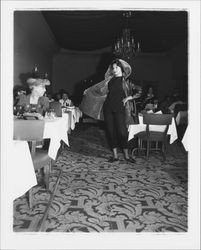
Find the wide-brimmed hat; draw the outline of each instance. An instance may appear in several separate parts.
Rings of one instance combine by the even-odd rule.
[[[120,62],[123,68],[123,76],[126,78],[128,78],[130,75],[132,71],[131,66],[125,61],[121,59],[115,59],[118,60]],[[110,65],[107,70],[105,74],[105,79],[109,78],[113,76],[112,71],[111,65]]]
[[[50,85],[50,81],[48,79],[34,78],[28,78],[27,81],[27,83],[29,87],[36,86],[40,86],[40,85],[44,86],[48,86]]]

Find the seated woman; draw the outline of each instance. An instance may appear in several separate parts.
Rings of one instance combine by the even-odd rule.
[[[60,92],[58,92],[54,94],[53,97],[54,101],[58,101],[58,103],[61,98],[61,96]]]
[[[70,98],[69,99],[69,94],[67,92],[63,92],[62,95],[62,99],[59,100],[60,104],[61,102],[62,109],[64,107],[73,106],[73,104]]]
[[[142,103],[142,108],[144,109],[146,106],[147,104],[149,107],[149,104],[153,104],[155,99],[157,99],[155,95],[152,87],[150,86],[144,96]]]
[[[47,93],[47,92],[43,95],[46,96],[49,100],[49,102],[51,102],[55,101],[51,93]]]
[[[14,97],[13,101],[14,107],[18,102],[19,100],[21,95],[26,95],[26,89],[25,88],[21,86],[17,86],[16,89],[14,89],[13,99]]]
[[[171,97],[168,95],[166,95],[163,100],[159,103],[159,109],[163,112],[161,113],[168,114],[170,113],[170,110],[167,108],[170,106],[171,102]]]
[[[40,113],[41,115],[45,115],[45,113],[49,108],[49,100],[47,97],[43,96],[46,91],[45,85],[50,85],[50,84],[49,80],[45,79],[35,78],[29,78],[27,81],[27,83],[31,91],[32,92],[28,95],[21,95],[18,102],[17,101],[17,105],[21,105],[26,112],[32,111],[33,112]]]
[[[175,113],[175,106],[178,104],[185,104],[185,102],[183,102],[182,98],[179,96],[178,96],[174,98],[171,104],[168,108],[170,113]]]
[[[139,85],[135,84],[135,81],[133,81],[129,79],[128,81],[129,83],[129,87],[133,96],[135,95],[135,99],[133,101],[132,99],[133,105],[133,115],[132,119],[134,119],[134,123],[138,124],[136,123],[140,122],[138,120],[138,113],[141,109],[141,101],[142,87]],[[131,123],[133,123],[132,121]]]
[[[138,98],[137,97],[135,101],[137,112],[139,113],[142,109],[142,87],[138,85],[135,85],[134,89],[134,93],[137,93],[139,97]]]

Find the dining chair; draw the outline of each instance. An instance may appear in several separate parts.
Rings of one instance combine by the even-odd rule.
[[[138,133],[136,135],[138,142],[138,147],[137,149],[139,153],[140,154],[142,150],[146,150],[146,158],[148,159],[150,151],[153,150],[158,150],[162,152],[163,158],[165,161],[166,159],[166,152],[167,138],[167,134],[169,127],[169,126],[172,122],[172,119],[173,115],[171,114],[143,114],[143,122],[146,126],[146,130]],[[132,150],[133,157],[136,150],[136,148]],[[146,143],[146,147],[144,149],[143,146],[144,141]],[[154,125],[155,129],[153,131],[151,127],[151,126]],[[162,131],[161,132],[161,126],[164,126],[164,130]],[[154,142],[155,146],[156,147],[151,147],[151,144],[152,146]],[[160,131],[157,131],[157,127],[159,128],[160,126]],[[160,148],[159,146],[159,142],[162,144]]]
[[[188,109],[188,105],[185,103],[181,104],[176,104],[174,110],[174,115],[176,119],[177,114],[181,111],[187,111]]]
[[[62,117],[62,110],[60,102],[56,101],[53,101],[49,103],[49,107],[51,111],[51,109],[54,110],[55,113],[57,117]]]
[[[30,149],[31,154],[35,171],[42,170],[43,170],[43,177],[45,185],[47,190],[49,190],[49,176],[51,169],[51,159],[48,155],[48,151],[40,148],[36,148],[36,143],[39,141],[43,140],[44,125],[44,121],[40,120],[14,120],[14,140],[21,140],[26,141],[29,143]],[[28,196],[29,202],[29,207],[32,208],[32,189],[30,189],[28,193],[29,197]]]

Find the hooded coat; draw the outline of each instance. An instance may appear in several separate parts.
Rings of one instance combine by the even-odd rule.
[[[90,87],[84,91],[84,93],[82,101],[80,107],[83,113],[95,119],[102,120],[104,120],[103,111],[103,105],[106,99],[108,92],[108,83],[113,77],[111,65],[110,65],[105,74],[105,79],[102,81]],[[133,89],[133,84],[129,81],[127,79],[131,73],[131,68],[129,64],[123,60],[119,59],[124,69],[122,81],[122,86],[126,97],[132,95]],[[126,103],[125,107],[126,121],[127,125],[137,123],[137,115],[135,102],[136,101],[132,100]]]

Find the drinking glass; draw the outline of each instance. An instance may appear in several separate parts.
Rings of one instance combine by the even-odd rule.
[[[36,111],[36,105],[30,105],[30,111],[31,113],[35,113]]]
[[[55,110],[53,108],[51,109],[50,110],[50,114],[51,118],[55,118],[56,116]]]
[[[24,109],[23,111],[23,106],[21,105],[16,105],[16,110],[15,111],[17,116],[21,115],[22,113],[23,115]]]

